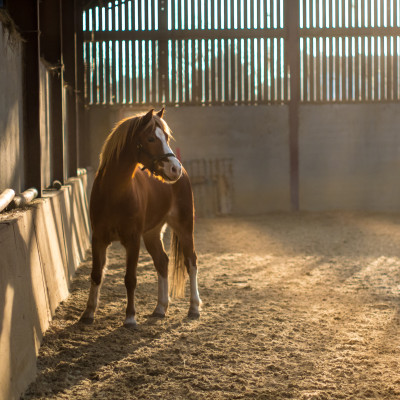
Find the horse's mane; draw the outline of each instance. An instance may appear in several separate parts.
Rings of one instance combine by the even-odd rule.
[[[157,114],[153,114],[153,116],[146,126],[142,126],[141,122],[145,114],[141,114],[133,117],[126,118],[118,122],[106,139],[102,147],[100,155],[100,165],[99,163],[98,173],[104,173],[108,165],[113,158],[117,159],[119,156],[128,139],[136,135],[139,130],[144,131],[148,129],[154,129],[158,125],[168,136],[172,137],[171,132],[167,124]]]

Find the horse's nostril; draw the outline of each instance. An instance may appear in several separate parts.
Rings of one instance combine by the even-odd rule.
[[[171,169],[172,172],[176,174],[177,173],[177,169],[174,165]]]

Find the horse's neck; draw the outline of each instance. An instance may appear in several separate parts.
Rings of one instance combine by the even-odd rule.
[[[111,162],[104,172],[102,181],[104,185],[111,189],[117,190],[119,191],[123,190],[131,185],[133,175],[138,163],[134,161],[122,160],[117,161],[119,162]]]

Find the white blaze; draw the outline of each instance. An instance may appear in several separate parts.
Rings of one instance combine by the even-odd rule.
[[[176,157],[170,157],[169,156],[168,161],[164,161],[164,163],[165,173],[172,179],[176,179],[180,176],[181,172],[181,165],[179,161]],[[159,138],[163,146],[163,150],[164,154],[173,153],[166,140],[165,135],[161,128],[157,127],[155,131],[156,136]]]

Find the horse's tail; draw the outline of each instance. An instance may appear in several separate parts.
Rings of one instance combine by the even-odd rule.
[[[170,295],[175,298],[183,297],[185,292],[185,283],[186,279],[185,272],[186,268],[184,262],[184,257],[182,247],[178,237],[174,232],[172,232],[171,239],[171,252],[172,260],[170,272]]]

